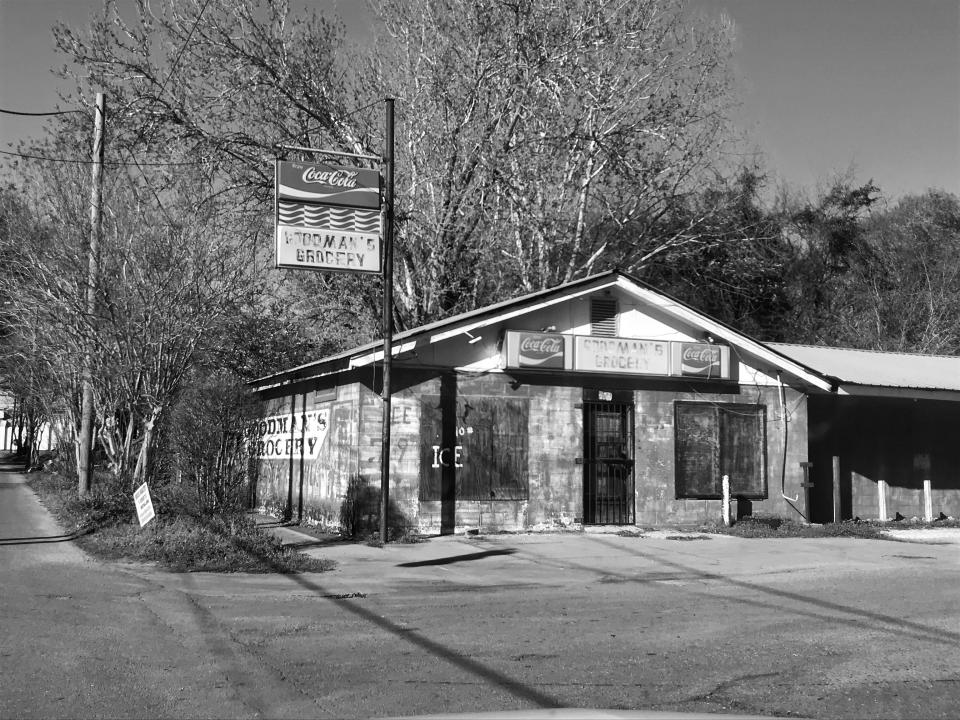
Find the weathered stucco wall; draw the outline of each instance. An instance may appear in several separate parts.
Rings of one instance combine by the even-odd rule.
[[[580,384],[546,376],[519,378],[505,373],[447,374],[442,381],[439,372],[400,383],[392,402],[390,507],[391,527],[429,533],[464,529],[497,530],[546,529],[580,524],[583,516],[583,420],[583,389]],[[356,381],[330,391],[295,394],[295,410],[291,413],[291,398],[274,398],[265,404],[265,414],[311,415],[315,425],[321,417],[328,423],[311,458],[308,432],[318,432],[307,423],[302,458],[296,448],[293,458],[261,459],[256,499],[261,507],[286,508],[289,498],[294,518],[302,505],[304,517],[331,528],[338,527],[346,501],[353,502],[354,514],[372,529],[376,527],[379,510],[382,403],[376,392]],[[636,523],[640,525],[697,524],[721,519],[721,501],[676,498],[674,406],[677,400],[756,404],[766,406],[765,449],[767,500],[752,500],[752,512],[798,517],[807,511],[801,463],[807,459],[807,397],[792,389],[785,390],[788,415],[784,494],[798,499],[792,504],[781,496],[781,471],[784,462],[783,421],[778,387],[731,386],[736,392],[711,394],[652,389],[646,380],[643,389],[634,390]],[[453,501],[459,493],[449,488],[444,496],[421,498],[421,483],[454,488],[473,463],[490,461],[475,455],[469,420],[456,416],[471,408],[517,405],[525,412],[525,498],[475,497]],[[446,464],[466,466],[442,468],[437,453],[440,446],[450,446],[443,457]],[[472,466],[473,477],[487,468]]]
[[[264,429],[254,433],[254,442],[267,443],[266,456],[257,460],[255,478],[255,505],[276,514],[298,516],[302,509],[304,517],[321,525],[336,527],[339,522],[339,514],[349,481],[358,475],[358,386],[354,384],[321,393],[313,391],[295,393],[291,396],[268,399],[264,403],[260,424]]]

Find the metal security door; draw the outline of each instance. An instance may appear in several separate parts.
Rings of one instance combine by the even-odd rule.
[[[625,403],[586,402],[584,406],[584,524],[634,524],[634,496],[633,405]]]

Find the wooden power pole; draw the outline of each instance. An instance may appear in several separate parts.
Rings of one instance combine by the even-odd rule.
[[[103,176],[105,99],[103,93],[96,93],[95,109],[90,208],[90,222],[86,298],[86,307],[88,326],[92,326],[95,318],[100,259],[99,254],[101,227],[102,183]],[[93,389],[92,372],[94,341],[92,335],[88,341],[84,360],[80,434],[78,440],[78,491],[81,496],[88,494],[91,488],[93,431]]]

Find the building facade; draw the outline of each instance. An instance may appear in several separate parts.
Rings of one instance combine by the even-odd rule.
[[[941,390],[938,398],[843,396],[839,380],[796,358],[797,348],[761,343],[621,273],[606,273],[396,335],[391,378],[390,526],[424,533],[535,530],[593,525],[692,525],[719,521],[724,513],[724,483],[729,489],[731,515],[760,514],[820,522],[842,517],[876,517],[882,509],[877,491],[890,492],[890,514],[932,503],[949,514],[960,514],[960,459],[953,448],[960,424],[960,363],[956,392]],[[263,417],[248,434],[255,465],[255,504],[337,528],[346,508],[373,521],[379,512],[382,423],[382,345],[374,344],[257,380],[253,385],[263,400]],[[883,438],[889,428],[875,411],[881,398],[897,421],[897,451]],[[907,441],[897,403],[920,402]],[[869,448],[885,448],[897,457],[874,459]],[[870,417],[869,436],[857,430]]]

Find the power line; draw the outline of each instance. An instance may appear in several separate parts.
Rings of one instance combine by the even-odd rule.
[[[380,99],[378,99],[364,106],[354,110],[346,114],[339,116],[337,119],[342,121],[358,113],[368,109],[378,104],[383,101]]]
[[[179,62],[191,39],[197,27],[206,8],[209,4],[210,0],[206,0],[202,8],[201,8],[193,25],[178,53],[166,78],[160,88],[157,97],[161,97],[167,84],[173,75]]]
[[[9,110],[0,108],[0,114],[35,117],[54,116],[78,113],[85,114],[87,111],[78,109],[72,110],[41,112],[28,112]]]
[[[120,167],[126,167],[130,166],[143,167],[186,166],[204,165],[204,161],[178,161],[156,162],[137,162],[105,161],[103,166]],[[20,153],[11,151],[0,150],[0,154],[28,159],[59,163],[69,163],[81,165],[90,164],[94,161],[88,159],[80,159],[53,157]]]

